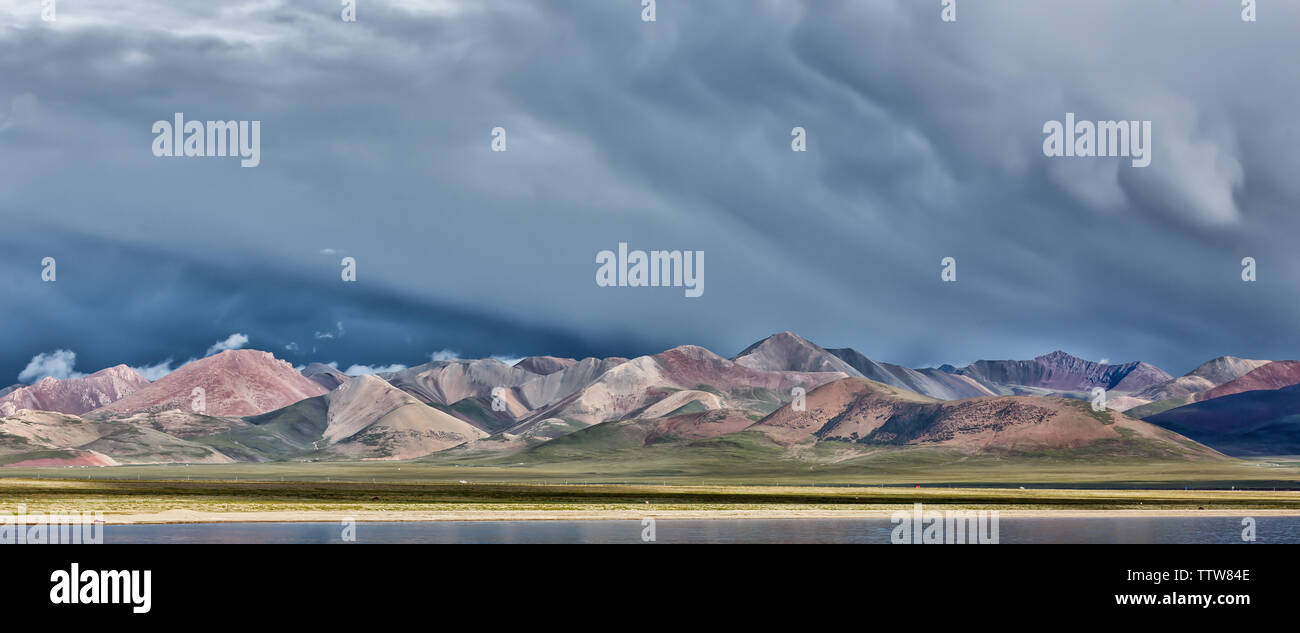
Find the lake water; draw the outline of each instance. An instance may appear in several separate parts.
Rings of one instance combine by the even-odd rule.
[[[446,544],[491,543],[547,544],[556,543],[640,543],[644,529],[640,521],[451,521],[443,522],[356,522],[355,543],[423,543]],[[1078,518],[1003,518],[998,521],[1000,543],[1242,543],[1242,517]],[[654,526],[657,543],[837,543],[888,544],[895,525],[887,519],[784,519],[776,520],[658,520]],[[231,523],[217,524],[107,525],[104,534],[104,543],[344,543],[341,523]],[[1300,517],[1257,517],[1255,526],[1257,543],[1300,543]]]

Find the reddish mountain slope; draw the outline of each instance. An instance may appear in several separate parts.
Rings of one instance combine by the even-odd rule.
[[[135,371],[124,365],[118,365],[81,378],[59,380],[51,378],[45,378],[31,386],[19,387],[0,397],[0,416],[13,415],[17,410],[24,409],[55,412],[78,415],[114,402],[150,384],[148,380]]]
[[[1155,402],[1176,398],[1183,398],[1209,390],[1241,377],[1250,372],[1269,363],[1271,361],[1246,359],[1228,356],[1224,356],[1209,360],[1187,374],[1173,380],[1151,386],[1133,395],[1144,400]]]
[[[1300,361],[1275,361],[1262,366],[1236,379],[1204,392],[1197,394],[1195,400],[1199,402],[1247,391],[1279,389],[1300,383]]]
[[[252,416],[281,408],[307,398],[324,394],[327,390],[322,386],[303,376],[288,363],[277,359],[269,353],[255,350],[232,350],[196,361],[141,389],[124,398],[96,410],[95,414],[115,414],[192,408],[194,388],[202,388],[206,407],[201,413],[212,416]]]

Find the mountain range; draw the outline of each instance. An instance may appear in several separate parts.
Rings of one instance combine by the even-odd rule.
[[[698,446],[699,442],[760,443],[787,458],[800,459],[817,447],[851,454],[922,447],[962,454],[1090,456],[1175,459],[1222,459],[1222,453],[1249,455],[1300,453],[1300,399],[1291,387],[1300,382],[1300,363],[1219,357],[1177,378],[1146,362],[1096,363],[1058,351],[1027,360],[980,360],[963,367],[912,368],[876,361],[853,349],[823,347],[786,331],[758,341],[730,359],[690,344],[648,356],[574,359],[537,355],[510,365],[497,359],[443,360],[379,375],[350,376],[319,362],[298,369],[264,351],[235,349],[192,362],[154,382],[121,365],[86,376],[11,387],[0,391],[0,465],[110,465],[126,463],[407,459],[435,455],[511,455],[519,453],[575,458],[595,446],[647,447]],[[1094,387],[1106,390],[1108,408],[1096,412],[1088,401]]]

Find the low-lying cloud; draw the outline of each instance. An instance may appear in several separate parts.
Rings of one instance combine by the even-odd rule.
[[[58,379],[80,378],[85,375],[74,370],[76,362],[76,353],[70,350],[60,349],[52,352],[37,354],[17,376],[18,381],[22,383],[31,384],[47,377]]]
[[[371,366],[354,364],[344,371],[345,375],[353,376],[370,375],[395,372],[407,369],[407,366],[402,364],[393,364],[385,366]]]
[[[225,339],[217,342],[210,346],[205,353],[205,357],[226,351],[240,349],[246,346],[249,342],[249,336],[242,333],[234,333]]]
[[[164,361],[151,365],[130,367],[135,371],[151,382],[159,380],[180,367],[172,367],[173,363],[173,359],[169,358]],[[195,359],[191,359],[180,366],[194,362]]]

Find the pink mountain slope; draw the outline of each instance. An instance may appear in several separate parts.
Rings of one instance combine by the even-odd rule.
[[[32,385],[17,388],[0,398],[0,416],[13,415],[17,410],[26,409],[78,415],[109,404],[149,385],[149,381],[135,371],[124,365],[118,365],[81,378],[59,380],[47,377]]]
[[[1300,383],[1300,361],[1275,361],[1262,366],[1249,372],[1238,378],[1196,395],[1196,401],[1205,401],[1220,397],[1248,391],[1279,389]]]
[[[299,373],[289,363],[276,359],[271,353],[254,350],[234,350],[224,352],[189,364],[127,397],[95,410],[95,414],[122,414],[180,408],[188,410],[192,408],[195,388],[202,388],[205,409],[198,412],[213,416],[248,416],[261,414],[328,392],[324,387]]]

